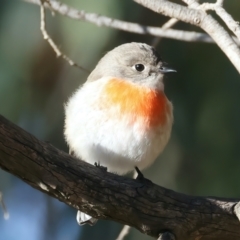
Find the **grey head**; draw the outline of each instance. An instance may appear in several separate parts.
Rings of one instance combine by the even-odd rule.
[[[99,79],[103,77],[113,77],[127,80],[135,82],[143,83],[158,81],[162,81],[164,74],[170,72],[177,72],[174,70],[166,67],[163,62],[160,56],[154,48],[144,43],[139,43],[133,42],[121,45],[115,48],[111,51],[106,54],[99,62],[96,67],[89,76],[87,81],[94,81]]]

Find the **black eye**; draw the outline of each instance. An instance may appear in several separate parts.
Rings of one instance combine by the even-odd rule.
[[[142,64],[136,64],[135,67],[136,70],[140,72],[142,72],[145,68],[146,67]]]

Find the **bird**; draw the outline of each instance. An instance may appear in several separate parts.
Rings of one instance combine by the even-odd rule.
[[[106,53],[100,60],[88,77],[86,82],[77,89],[69,99],[65,105],[65,122],[64,131],[65,139],[69,147],[71,154],[78,158],[91,164],[96,164],[107,168],[108,171],[121,175],[125,174],[136,169],[140,175],[140,171],[151,165],[163,150],[168,142],[170,137],[173,123],[173,106],[164,93],[164,74],[177,71],[168,67],[154,48],[144,43],[131,42],[123,44]],[[77,220],[80,225],[87,223],[91,225],[96,224],[96,219],[82,212],[78,211],[77,216]]]

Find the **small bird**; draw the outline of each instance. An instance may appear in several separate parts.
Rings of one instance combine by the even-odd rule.
[[[173,121],[173,108],[171,103],[164,94],[164,84],[163,82],[164,74],[176,71],[166,66],[155,49],[147,44],[134,42],[121,45],[106,54],[99,62],[86,81],[70,98],[65,106],[65,126],[64,135],[72,154],[76,157],[91,164],[98,164],[107,168],[108,171],[122,175],[134,170],[134,168],[142,170],[152,164],[165,147],[170,137]],[[87,223],[93,225],[97,220],[86,214],[78,211],[77,220],[80,225]]]

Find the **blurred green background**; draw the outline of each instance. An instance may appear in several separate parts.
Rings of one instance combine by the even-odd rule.
[[[240,197],[239,181],[240,175],[240,83],[239,75],[226,57],[216,45],[212,44],[180,42],[163,38],[157,48],[164,60],[177,70],[179,74],[168,76],[165,82],[166,94],[173,103],[175,120],[171,139],[165,151],[153,165],[144,172],[145,176],[160,185],[183,193],[195,195],[212,195],[224,197]],[[0,2],[0,113],[10,120],[33,134],[42,140],[49,141],[55,146],[67,152],[67,147],[63,137],[64,103],[75,89],[86,80],[87,74],[74,67],[70,67],[64,60],[56,58],[55,53],[43,39],[39,29],[39,7],[31,4],[20,1],[9,0]],[[100,221],[93,227],[85,226],[80,228],[75,221],[76,210],[65,205],[30,187],[20,180],[5,172],[0,170],[0,190],[4,195],[4,199],[10,214],[10,220],[4,220],[0,211],[0,224],[1,240],[76,240],[93,240],[97,239],[112,240],[116,238],[122,226],[116,223],[107,221]],[[127,33],[112,29],[72,20],[57,14],[54,18],[47,12],[47,28],[51,36],[64,52],[81,65],[92,70],[103,54],[120,44],[133,41],[152,43],[153,37]],[[93,1],[64,0],[67,4],[78,9],[93,12],[128,21],[137,22],[147,25],[160,26],[168,19],[148,10],[136,4],[130,0],[109,0]],[[227,10],[239,21],[240,1],[225,1]],[[126,240],[146,240],[151,238],[140,233],[132,228],[130,233]],[[200,30],[183,23],[178,23],[174,28],[189,30]]]

